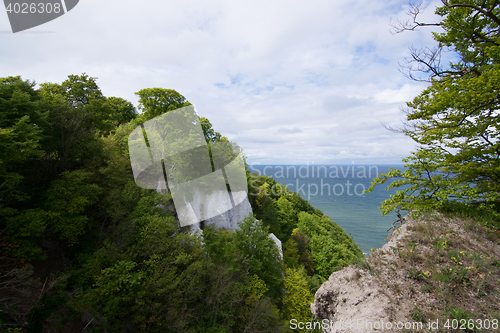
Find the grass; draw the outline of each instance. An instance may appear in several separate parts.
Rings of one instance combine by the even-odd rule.
[[[420,281],[425,281],[427,278],[426,274],[423,272],[419,270],[414,269],[410,269],[408,275],[406,275],[410,278]]]
[[[414,321],[419,322],[424,322],[425,318],[423,313],[422,312],[419,308],[418,306],[414,306],[410,314],[410,316]]]
[[[500,204],[491,204],[495,209],[486,209],[479,204],[469,204],[455,203],[451,203],[444,206],[442,212],[447,214],[451,216],[456,216],[468,218],[480,223],[488,227],[496,230],[500,230]]]
[[[500,233],[497,228],[500,224],[493,219],[494,215],[474,207],[464,207],[454,206],[443,212],[435,212],[431,214],[421,214],[418,218],[407,225],[407,232],[394,244],[388,248],[386,254],[390,254],[390,261],[384,261],[384,253],[376,250],[366,262],[359,262],[357,266],[367,270],[373,275],[377,272],[377,279],[385,278],[384,284],[399,301],[411,300],[413,304],[406,316],[417,322],[435,321],[446,322],[447,319],[466,320],[471,319],[492,320],[500,315],[500,260],[495,253],[493,246],[500,246]],[[478,331],[474,326],[464,331]],[[454,330],[442,329],[441,333]]]
[[[377,274],[375,270],[373,268],[369,263],[368,261],[363,259],[359,259],[355,264],[358,268],[366,269],[369,273],[369,274],[373,276]]]

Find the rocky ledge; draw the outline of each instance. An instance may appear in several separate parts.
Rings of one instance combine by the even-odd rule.
[[[391,234],[387,243],[379,249],[374,251],[366,261],[357,263],[333,273],[315,294],[315,300],[311,307],[315,320],[322,322],[323,332],[445,332],[453,320],[476,320],[476,325],[485,325],[488,319],[491,326],[500,319],[500,257],[499,232],[470,219],[443,216],[437,212],[408,220]]]

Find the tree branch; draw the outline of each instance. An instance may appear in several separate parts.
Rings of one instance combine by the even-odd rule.
[[[450,5],[449,0],[442,0],[442,2],[446,7],[451,8],[471,8],[479,12],[495,22],[496,24],[500,25],[500,18],[496,16],[492,13],[492,11],[497,4],[497,0],[495,0],[489,10],[486,11],[482,8],[473,4],[465,3],[461,3],[451,4]]]
[[[399,21],[395,24],[391,24],[393,30],[392,34],[396,34],[400,33],[404,31],[415,31],[416,28],[424,26],[441,26],[441,23],[423,23],[417,21],[417,17],[421,12],[422,1],[415,3],[410,3],[409,5],[410,7],[407,13],[411,17],[412,23],[408,20],[403,22]]]

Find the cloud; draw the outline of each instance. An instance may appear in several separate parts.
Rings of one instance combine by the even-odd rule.
[[[368,104],[366,100],[353,97],[339,96],[330,96],[325,99],[324,103],[324,107],[326,111],[332,113],[341,112],[360,106]]]
[[[293,128],[279,128],[277,132],[277,133],[290,134],[303,133],[303,130],[299,128],[295,127]]]
[[[62,17],[32,30],[55,32],[24,34],[0,33],[0,76],[18,75],[41,82],[61,82],[70,74],[86,73],[98,77],[98,83],[106,96],[120,96],[137,104],[136,90],[151,87],[162,87],[177,90],[195,105],[199,115],[209,118],[215,129],[238,143],[244,150],[249,161],[264,161],[268,163],[300,163],[310,160],[330,162],[355,160],[397,162],[414,147],[411,140],[386,130],[382,124],[398,125],[405,115],[399,110],[426,86],[406,79],[398,70],[398,64],[408,55],[409,45],[432,45],[430,30],[391,36],[389,23],[396,18],[405,18],[407,0],[372,1],[364,0],[271,1],[238,2],[229,0],[170,2],[151,0],[147,2],[86,0]],[[6,14],[0,12],[0,31],[10,31]],[[424,14],[427,21],[435,21],[432,3]]]

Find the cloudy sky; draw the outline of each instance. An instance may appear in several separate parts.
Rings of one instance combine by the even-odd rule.
[[[399,126],[404,117],[401,108],[424,88],[425,84],[412,81],[399,72],[399,66],[409,54],[408,47],[433,46],[430,30],[391,35],[391,21],[407,19],[408,0],[313,0],[309,1],[277,0],[228,1],[221,0],[145,1],[81,0],[75,8],[60,18],[26,31],[12,34],[6,11],[0,9],[0,77],[15,75],[38,82],[61,82],[70,74],[86,73],[96,78],[105,96],[120,96],[138,105],[135,92],[143,88],[158,87],[175,89],[195,105],[197,112],[211,121],[215,129],[242,147],[249,163],[272,164],[360,164],[397,163],[414,148],[413,142],[402,135],[388,131],[382,124]],[[437,2],[429,2],[421,21],[431,22],[438,21],[433,13]]]

